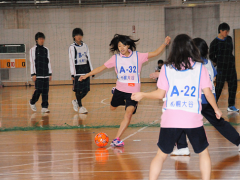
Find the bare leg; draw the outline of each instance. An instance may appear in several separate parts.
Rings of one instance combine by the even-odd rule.
[[[110,110],[113,111],[117,109],[117,107],[114,107],[110,105]]]
[[[211,174],[211,161],[210,156],[208,150],[208,148],[206,148],[203,152],[199,153],[200,167],[201,174],[202,176],[202,180],[210,180]]]
[[[164,153],[159,149],[158,150],[158,151],[156,155],[152,161],[150,166],[149,179],[150,180],[157,180],[159,175],[160,175],[161,169],[162,171],[162,166],[168,155]]]
[[[134,106],[131,106],[127,107],[124,117],[123,121],[121,122],[120,127],[117,133],[116,138],[119,137],[120,139],[120,137],[124,132],[128,126],[131,120],[132,115],[135,109],[135,108]]]

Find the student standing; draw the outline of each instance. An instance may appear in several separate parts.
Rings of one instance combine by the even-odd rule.
[[[232,111],[238,112],[240,110],[235,107],[235,103],[237,87],[237,76],[235,64],[235,58],[232,53],[233,53],[233,46],[232,37],[228,35],[229,33],[230,27],[227,23],[223,23],[219,25],[218,30],[218,36],[211,42],[210,47],[209,57],[213,62],[217,64],[217,72],[218,74],[216,80],[216,95],[217,101],[218,101],[222,91],[225,81],[227,81],[228,85],[228,90],[229,94],[228,101],[228,108],[227,110],[231,112]]]
[[[90,55],[88,46],[83,41],[83,33],[82,29],[78,28],[74,28],[72,32],[72,36],[74,41],[74,43],[70,45],[69,50],[69,59],[71,76],[73,81],[73,91],[75,92],[76,100],[72,100],[73,108],[77,113],[78,111],[82,114],[88,113],[87,109],[82,105],[82,100],[87,94],[90,90],[90,77],[82,81],[78,81],[79,77],[88,73],[93,69],[90,58]]]
[[[31,77],[34,82],[35,82],[35,90],[31,100],[30,101],[30,106],[33,111],[37,111],[35,103],[37,102],[41,94],[42,96],[42,105],[41,103],[42,108],[41,112],[46,113],[50,112],[48,109],[49,104],[48,101],[49,85],[49,81],[51,81],[52,77],[52,70],[50,60],[50,56],[48,48],[44,47],[45,36],[42,32],[38,32],[35,36],[36,45],[30,49],[30,63]]]

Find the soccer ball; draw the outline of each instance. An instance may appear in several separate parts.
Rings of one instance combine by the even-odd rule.
[[[98,133],[95,137],[95,144],[100,147],[103,147],[107,145],[109,141],[109,138],[107,134],[102,132],[100,133]]]

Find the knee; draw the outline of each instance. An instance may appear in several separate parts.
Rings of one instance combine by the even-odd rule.
[[[110,110],[112,111],[116,110],[117,107],[114,107],[110,105]]]
[[[164,162],[168,156],[168,154],[163,153],[159,148],[156,156],[158,157],[158,158],[163,160]]]
[[[38,94],[41,94],[43,92],[39,89],[37,89],[34,91]]]
[[[125,115],[125,119],[126,119],[130,120],[133,114],[132,112],[126,112]]]

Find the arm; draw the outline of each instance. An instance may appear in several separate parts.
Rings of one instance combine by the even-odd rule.
[[[171,39],[168,35],[165,39],[165,41],[159,48],[152,52],[149,52],[148,55],[148,59],[159,55],[169,43],[170,43]]]
[[[90,67],[90,68],[92,72],[93,68],[91,61],[89,50],[88,45],[87,48],[87,55]],[[91,76],[94,78],[95,75]]]
[[[75,58],[74,54],[75,56],[75,52],[74,49],[71,45],[69,48],[69,57],[70,69],[72,80],[74,80],[75,70],[75,62],[73,61],[75,61],[74,57]]]
[[[51,82],[52,78],[52,71],[50,59],[50,54],[48,49],[47,48],[48,53],[48,57],[49,63],[48,62],[49,75],[49,79]]]
[[[216,116],[219,120],[221,118],[222,114],[222,113],[219,109],[216,103],[216,102],[215,98],[210,89],[211,88],[204,88],[203,91],[207,100],[214,110],[216,114]]]
[[[93,70],[87,74],[83,76],[80,76],[79,81],[81,81],[89,77],[99,73],[108,68],[104,65],[101,66]]]
[[[35,60],[35,52],[34,48],[31,48],[29,52],[30,54],[29,53],[30,61],[30,65],[31,77],[33,81],[36,81],[36,75]]]
[[[151,79],[155,79],[159,77],[160,72],[158,71],[155,72],[150,74],[150,77]]]
[[[211,42],[209,52],[209,58],[215,63],[217,63],[216,52],[216,47],[217,45],[215,39]]]
[[[144,98],[153,99],[163,99],[165,96],[166,91],[161,89],[157,89],[157,90],[147,93],[141,92],[133,93],[131,97],[132,100],[139,101]]]

